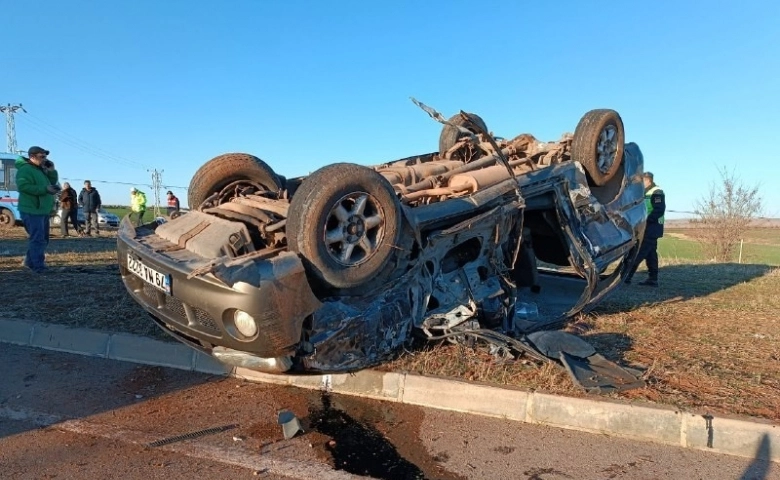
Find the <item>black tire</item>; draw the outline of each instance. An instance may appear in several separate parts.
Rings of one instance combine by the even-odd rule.
[[[602,186],[608,183],[619,170],[622,163],[625,139],[624,126],[621,118],[616,111],[608,109],[598,109],[587,112],[580,120],[575,131],[572,143],[572,159],[582,164],[593,186]],[[604,153],[599,152],[603,149]]]
[[[286,227],[286,232],[289,249],[302,257],[309,277],[324,283],[312,286],[317,290],[334,291],[339,294],[354,295],[366,293],[388,283],[397,271],[398,244],[402,233],[402,213],[400,203],[390,183],[381,175],[372,169],[355,164],[339,163],[321,168],[305,179],[298,188],[290,203]],[[356,213],[355,206],[359,199],[363,200],[364,207],[362,213]],[[344,210],[339,210],[346,219],[338,219],[337,209],[339,205]],[[369,225],[369,219],[380,224]]]
[[[282,188],[281,181],[272,169],[260,159],[252,155],[241,153],[228,153],[216,157],[202,165],[194,175],[189,185],[188,200],[190,208],[198,208],[204,200],[213,194],[220,191],[229,184],[236,181],[244,180],[262,185],[267,190],[277,192]]]
[[[16,222],[16,219],[12,211],[8,209],[0,208],[0,228],[9,228],[14,226]]]
[[[445,124],[441,132],[439,142],[439,153],[442,155],[455,145],[460,138],[465,135],[456,128],[450,125]],[[460,114],[456,114],[449,119],[449,122],[459,126],[466,126],[466,121]],[[482,118],[475,114],[469,114],[475,117],[475,123],[486,132],[488,132],[486,124]],[[474,131],[470,129],[474,133],[479,133]]]

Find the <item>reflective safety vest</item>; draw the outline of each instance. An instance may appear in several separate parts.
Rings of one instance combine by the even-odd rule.
[[[653,207],[651,202],[652,194],[662,189],[656,185],[652,186],[645,194],[645,202],[646,212],[648,216],[653,211]],[[658,220],[658,224],[664,224],[664,216],[660,216]]]
[[[136,212],[145,211],[146,207],[146,197],[144,193],[137,190],[135,194],[131,194],[131,211]]]

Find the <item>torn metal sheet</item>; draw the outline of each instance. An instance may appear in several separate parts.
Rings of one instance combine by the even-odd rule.
[[[565,353],[580,358],[587,358],[596,353],[596,351],[591,345],[581,338],[571,334],[561,331],[538,331],[527,335],[527,339],[542,353],[548,357],[556,359],[559,358],[561,353]]]
[[[552,359],[559,360],[563,365],[576,385],[590,393],[606,393],[644,387],[644,382],[633,373],[608,360],[596,352],[594,347],[578,336],[560,331],[538,331],[527,335],[528,341],[543,354]]]
[[[561,352],[559,358],[576,385],[582,388],[589,393],[609,393],[645,387],[645,382],[627,370],[608,360],[600,354],[595,354],[585,358],[578,357]]]

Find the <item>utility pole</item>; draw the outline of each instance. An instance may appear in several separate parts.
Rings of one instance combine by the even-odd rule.
[[[152,175],[152,187],[154,191],[154,196],[155,200],[154,207],[154,214],[155,218],[161,216],[160,204],[162,184],[162,176],[163,170],[154,169],[150,171]]]
[[[21,103],[17,105],[11,105],[10,103],[5,106],[0,106],[0,112],[4,113],[6,117],[7,145],[8,153],[18,153],[16,139],[14,115],[17,111],[21,110],[22,112],[27,113]]]

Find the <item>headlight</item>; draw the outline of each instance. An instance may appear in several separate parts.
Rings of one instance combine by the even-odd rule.
[[[258,333],[258,328],[254,318],[249,314],[240,310],[236,310],[234,314],[234,324],[239,333],[246,337],[253,337]]]

